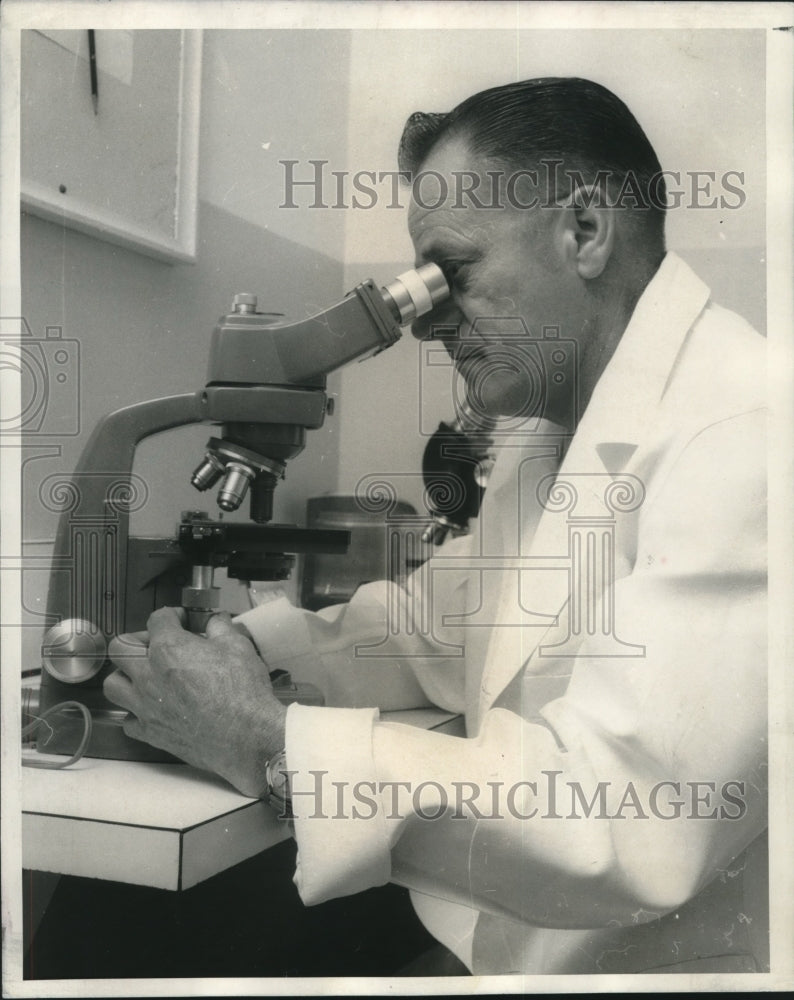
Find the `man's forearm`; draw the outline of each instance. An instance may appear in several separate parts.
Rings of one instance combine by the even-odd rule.
[[[425,694],[410,665],[428,654],[427,641],[418,634],[389,635],[386,607],[389,601],[405,600],[404,593],[394,595],[394,585],[383,581],[362,586],[348,604],[329,608],[317,613],[293,606],[285,597],[253,609],[235,619],[235,625],[244,627],[248,631],[269,669],[286,669],[295,680],[314,684],[322,691],[327,705],[339,707],[377,707],[384,711],[431,706],[434,702]],[[388,637],[394,652],[393,656],[384,656],[379,646]]]

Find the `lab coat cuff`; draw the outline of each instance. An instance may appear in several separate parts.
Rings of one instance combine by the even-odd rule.
[[[304,661],[314,661],[317,655],[312,646],[304,613],[293,605],[284,595],[283,596],[238,615],[234,620],[245,626],[259,650],[265,650],[266,663],[271,670],[280,669],[297,672]]]
[[[378,710],[316,707],[294,704],[288,708],[286,724],[287,767],[291,777],[291,792],[295,834],[298,845],[298,862],[294,880],[304,905],[313,905],[336,897],[348,895],[388,882],[391,874],[391,858],[388,834],[381,809],[362,808],[356,790],[367,790],[373,794],[378,785],[373,749],[373,727],[378,718]]]

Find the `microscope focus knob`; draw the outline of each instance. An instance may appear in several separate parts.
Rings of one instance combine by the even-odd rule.
[[[57,680],[69,684],[76,684],[84,682],[95,676],[101,669],[107,657],[107,644],[104,636],[94,624],[83,619],[66,619],[47,632],[42,645],[42,665],[47,672]]]
[[[258,300],[256,295],[249,293],[236,293],[233,299],[232,312],[236,314],[251,314],[256,313]]]

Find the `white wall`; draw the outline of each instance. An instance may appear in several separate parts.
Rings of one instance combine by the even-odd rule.
[[[347,155],[347,123],[350,81],[350,32],[343,30],[312,31],[294,30],[238,30],[205,31],[204,80],[202,99],[202,159],[199,195],[209,203],[258,226],[339,260],[343,254],[345,213],[280,208],[284,200],[284,168],[278,161],[315,158],[344,163]],[[311,298],[310,284],[307,280],[307,295]]]
[[[645,129],[665,169],[677,171],[714,171],[718,178],[731,169],[744,172],[744,203],[740,209],[721,211],[681,207],[668,213],[668,245],[691,263],[713,289],[716,298],[763,329],[765,321],[765,39],[762,31],[701,30],[697,31],[567,30],[423,31],[355,31],[352,36],[349,138],[345,167],[349,170],[395,170],[397,145],[405,119],[414,110],[445,111],[479,89],[529,77],[574,75],[594,79],[610,88],[627,103]],[[424,443],[416,414],[421,404],[426,423],[434,406],[437,420],[452,415],[451,402],[420,399],[417,343],[407,338],[381,357],[342,374],[340,489],[350,491],[361,476],[374,471],[418,471]],[[384,280],[414,260],[405,225],[405,212],[387,207],[389,199],[382,196],[375,208],[346,211],[345,261],[348,286],[369,274]],[[406,498],[421,504],[421,489],[414,483]]]

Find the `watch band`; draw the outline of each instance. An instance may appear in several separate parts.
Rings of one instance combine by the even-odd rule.
[[[291,819],[293,815],[292,811],[289,778],[289,774],[287,770],[286,749],[282,749],[267,762],[265,768],[265,775],[267,786],[266,800],[268,804],[279,812],[281,818]]]

